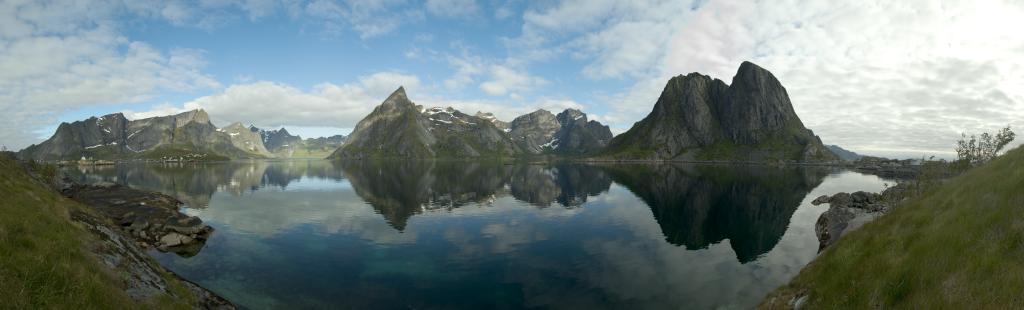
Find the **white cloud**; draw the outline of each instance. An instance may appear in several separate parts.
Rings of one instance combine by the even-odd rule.
[[[548,83],[545,79],[530,75],[524,71],[519,70],[503,65],[494,65],[489,69],[491,78],[489,81],[480,84],[480,89],[488,94],[496,96],[502,96],[511,93],[525,91],[531,91]]]
[[[120,7],[106,3],[85,4],[77,2],[65,3],[5,2],[0,5],[0,15],[6,27],[0,34],[0,108],[4,113],[4,122],[0,122],[0,141],[15,150],[37,141],[34,131],[54,123],[57,113],[84,107],[108,104],[140,102],[149,99],[158,91],[180,91],[220,87],[218,82],[200,71],[204,64],[200,50],[176,49],[164,53],[143,42],[132,41],[120,35],[111,16]]]
[[[222,126],[234,122],[253,123],[260,127],[271,128],[304,126],[342,128],[353,128],[357,122],[363,118],[400,86],[404,86],[409,97],[414,103],[426,107],[452,107],[468,114],[479,112],[492,112],[498,119],[509,121],[521,115],[540,109],[545,109],[557,113],[567,108],[586,109],[584,105],[570,99],[543,97],[529,102],[511,101],[453,99],[437,94],[436,89],[423,85],[417,76],[391,72],[381,72],[361,77],[355,82],[339,85],[327,83],[321,84],[307,91],[285,84],[266,81],[232,85],[217,94],[201,97],[180,105],[159,105],[148,111],[123,111],[129,119],[168,115],[194,109],[203,109],[209,113],[214,123]]]
[[[787,88],[796,109],[805,123],[829,143],[836,143],[861,152],[911,155],[923,152],[948,152],[961,131],[991,131],[1010,122],[1022,129],[1024,86],[1024,60],[1019,52],[1024,43],[1024,9],[1020,4],[998,1],[976,1],[940,3],[922,2],[887,2],[875,5],[825,2],[810,5],[802,4],[713,2],[700,9],[674,37],[661,77],[697,70],[729,81],[740,61],[751,60],[772,71]]]
[[[216,94],[195,99],[177,107],[159,106],[152,111],[138,112],[127,111],[126,115],[135,118],[170,114],[193,109],[205,109],[216,124],[223,125],[238,121],[245,123],[254,123],[258,126],[272,128],[288,125],[333,127],[338,128],[351,128],[390,94],[400,86],[405,86],[407,92],[413,93],[421,88],[418,77],[391,72],[382,72],[359,78],[355,83],[338,85],[327,83],[321,84],[308,91],[284,84],[267,81],[233,85]]]
[[[447,62],[457,71],[449,78],[444,80],[443,82],[446,87],[451,90],[460,90],[466,86],[475,82],[475,77],[483,73],[485,66],[482,59],[478,56],[472,56],[464,54],[462,57],[450,56],[452,55],[447,56]]]
[[[857,151],[905,155],[923,152],[946,152],[961,132],[991,131],[1008,123],[1024,129],[1024,75],[1019,74],[1024,67],[1024,31],[1024,5],[1009,1],[911,1],[870,3],[841,1],[779,2],[719,1],[689,3],[682,1],[592,1],[568,0],[549,5],[540,5],[526,11],[521,36],[506,41],[515,59],[532,63],[560,60],[564,55],[583,62],[581,76],[592,79],[625,79],[634,85],[613,95],[594,91],[609,111],[597,117],[616,128],[627,128],[648,113],[670,76],[698,71],[729,82],[740,62],[750,60],[773,72],[784,83],[801,119],[828,143],[836,143]]]

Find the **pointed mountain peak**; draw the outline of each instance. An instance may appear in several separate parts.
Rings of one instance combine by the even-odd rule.
[[[408,98],[404,86],[401,86],[391,94],[388,97],[381,105],[388,106],[406,106],[410,107],[415,108],[415,106]]]
[[[394,91],[391,95],[389,95],[388,99],[397,98],[408,98],[407,95],[406,91],[403,86],[399,86],[399,88]]]
[[[290,134],[287,130],[287,129],[283,127],[276,132],[279,134],[281,134],[290,136]]]

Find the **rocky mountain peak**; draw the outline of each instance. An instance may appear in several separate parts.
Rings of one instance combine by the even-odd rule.
[[[750,62],[744,62],[738,70],[729,87],[728,98],[720,106],[721,119],[729,123],[726,132],[732,139],[742,143],[754,144],[762,142],[767,139],[766,133],[787,128],[803,128],[804,126],[795,112],[785,89],[772,73]]]
[[[540,109],[516,118],[510,124],[510,137],[524,150],[532,154],[548,153],[580,155],[593,152],[604,147],[611,138],[611,133],[607,127],[593,121],[588,122],[586,114],[576,109],[567,109],[556,115],[544,109]]]
[[[416,107],[409,99],[403,86],[401,86],[388,96],[388,98],[380,106],[389,106]]]
[[[174,116],[176,127],[181,127],[189,123],[207,124],[210,123],[210,118],[208,114],[202,109],[197,109],[178,114]]]
[[[575,109],[569,109],[565,110],[557,115],[556,118],[558,122],[564,125],[575,122],[580,121],[583,123],[587,123],[587,116],[582,111]]]
[[[728,159],[760,161],[767,160],[831,160],[830,156],[813,133],[804,127],[795,113],[785,88],[770,72],[750,62],[744,62],[739,68],[730,86],[718,79],[697,73],[677,76],[669,80],[651,113],[628,131],[612,140],[605,154],[630,154],[626,156],[662,159]],[[727,145],[734,150],[725,154],[705,152],[704,148],[714,149],[718,145]]]

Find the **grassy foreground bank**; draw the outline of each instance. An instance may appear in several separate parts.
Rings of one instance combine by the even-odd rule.
[[[176,300],[170,297],[157,299],[141,304],[130,299],[124,290],[124,283],[117,270],[112,270],[101,263],[89,250],[99,240],[87,230],[75,224],[70,218],[70,212],[89,212],[86,207],[62,197],[45,185],[30,177],[23,166],[7,155],[0,153],[0,298],[1,308],[22,309],[91,309],[190,308],[188,300]]]
[[[761,306],[768,309],[787,308],[796,297],[806,295],[804,309],[887,308],[939,309],[1024,309],[1024,148],[1018,148],[991,162],[968,172],[913,198],[886,215],[845,236],[836,244],[827,249],[788,284],[766,297]]]

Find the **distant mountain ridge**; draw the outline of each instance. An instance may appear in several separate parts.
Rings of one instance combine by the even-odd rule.
[[[651,160],[742,161],[831,161],[837,159],[801,121],[795,112],[784,87],[770,72],[750,62],[743,62],[734,77],[731,85],[698,73],[676,76],[669,80],[651,113],[626,132],[614,138],[600,156],[611,159]]]
[[[408,97],[403,86],[399,87],[380,105],[358,123],[349,140],[330,157],[337,159],[386,158],[411,158],[416,159],[439,158],[507,158],[544,155],[581,155],[598,151],[610,141],[612,135],[608,127],[594,121],[588,121],[586,115],[577,110],[566,110],[556,116],[545,110],[540,110],[519,117],[508,123],[499,120],[489,113],[478,112],[474,115],[469,115],[450,107],[424,108],[413,103]]]
[[[263,143],[274,158],[324,158],[344,143],[346,136],[342,135],[336,135],[329,137],[324,137],[304,139],[300,136],[291,134],[286,128],[282,128],[274,130],[266,130],[250,125],[249,130],[254,133],[260,136]]]
[[[343,143],[345,139],[344,135],[303,140],[299,137],[290,135],[286,129],[263,131],[253,126],[246,127],[239,121],[219,129],[211,123],[209,115],[204,110],[193,110],[173,115],[135,120],[128,120],[121,112],[60,125],[52,137],[38,144],[32,145],[18,152],[18,156],[24,159],[45,160],[77,160],[81,158],[98,159],[157,159],[186,157],[199,160],[218,160],[252,158],[278,158],[303,157],[324,158]],[[265,142],[271,143],[269,148]]]
[[[845,149],[837,145],[826,145],[827,148],[835,154],[841,159],[845,161],[855,161],[862,158],[864,156],[854,152]]]
[[[180,114],[129,121],[120,113],[106,115],[99,118],[94,117],[81,121],[61,124],[52,137],[39,144],[30,146],[19,152],[19,157],[40,160],[75,160],[83,157],[107,159],[146,158],[156,158],[189,154],[204,158],[260,158],[261,154],[236,147],[228,133],[218,130],[211,122],[206,112],[202,110],[193,110]]]

